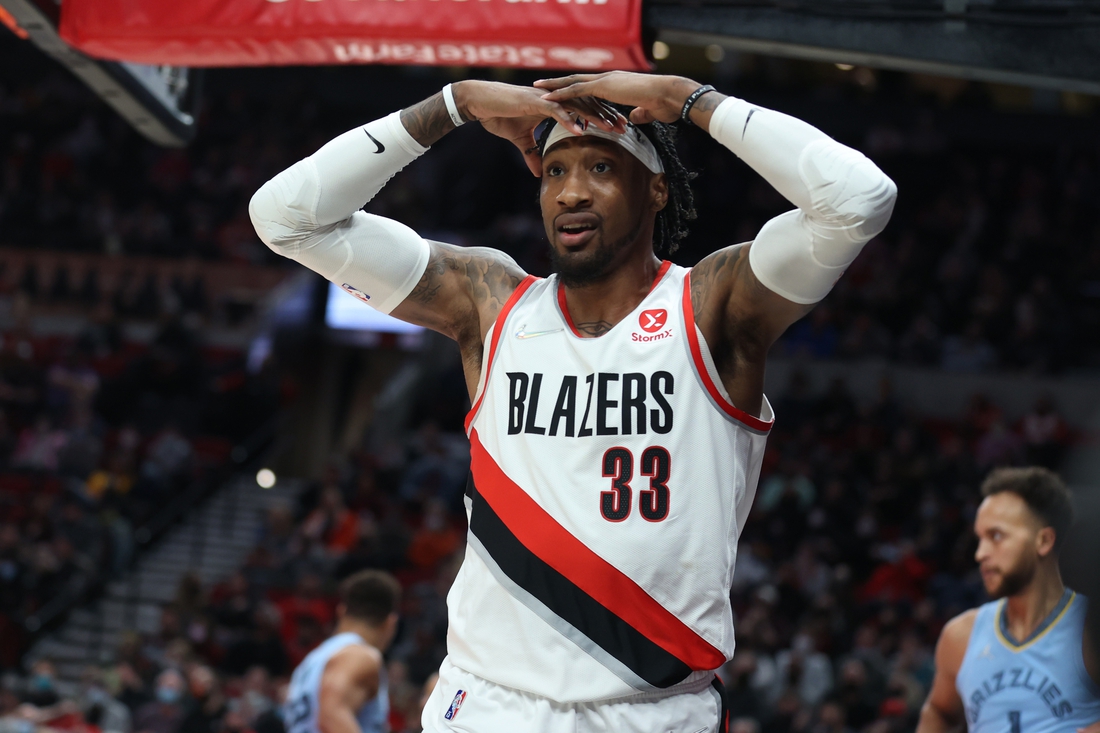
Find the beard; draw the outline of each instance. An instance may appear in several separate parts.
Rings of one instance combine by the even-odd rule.
[[[1037,563],[1032,560],[1023,559],[1015,567],[1000,574],[1000,583],[995,587],[991,588],[986,584],[986,590],[990,597],[995,600],[1015,595],[1028,586],[1034,577],[1037,569]]]
[[[613,265],[621,252],[637,239],[644,224],[644,219],[640,216],[630,232],[619,239],[609,243],[605,241],[602,230],[597,234],[598,242],[590,252],[572,253],[561,253],[551,244],[550,255],[554,270],[564,285],[571,288],[579,288],[605,280],[613,271]]]

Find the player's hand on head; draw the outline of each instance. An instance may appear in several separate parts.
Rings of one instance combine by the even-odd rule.
[[[625,119],[613,108],[594,98],[582,96],[559,102],[543,99],[543,92],[537,89],[493,82],[470,81],[454,87],[456,103],[465,118],[478,120],[486,130],[513,143],[523,154],[528,167],[535,176],[541,175],[541,162],[534,134],[536,127],[545,119],[552,118],[578,135],[583,131],[579,120],[584,120],[604,130],[620,132],[625,128]]]
[[[481,121],[483,127],[489,132],[510,142],[520,150],[529,169],[537,177],[541,177],[541,160],[534,132],[537,127],[546,117],[531,117],[513,118],[505,117],[489,118]]]
[[[629,119],[636,124],[643,124],[656,120],[667,123],[678,120],[685,99],[700,85],[683,77],[613,71],[597,74],[578,74],[536,81],[535,86],[544,92],[544,98],[552,102],[563,103],[582,97],[590,96],[616,103],[635,107]]]
[[[579,98],[587,95],[577,95],[562,102],[545,99],[543,92],[535,88],[488,81],[471,80],[461,82],[453,86],[456,103],[465,119],[474,119],[483,123],[487,120],[501,118],[553,118],[577,134],[583,131],[577,120],[581,118],[605,130],[621,130],[625,121],[618,112],[597,100]]]

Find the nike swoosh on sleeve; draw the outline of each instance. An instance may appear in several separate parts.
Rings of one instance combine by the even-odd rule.
[[[563,328],[548,330],[533,332],[527,332],[523,327],[514,334],[517,339],[527,339],[557,333],[564,331]]]
[[[377,147],[375,154],[382,154],[385,150],[385,146],[372,136],[369,131],[364,128],[364,132]]]
[[[746,130],[747,132],[747,127],[755,111],[755,108],[751,108],[748,113],[743,128],[742,137],[742,141],[744,138]]]

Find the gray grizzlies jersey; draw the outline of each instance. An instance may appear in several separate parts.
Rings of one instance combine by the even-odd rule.
[[[367,645],[358,634],[347,632],[331,637],[311,652],[294,671],[290,683],[283,715],[287,733],[319,733],[318,716],[321,681],[327,663],[336,653],[353,644]],[[388,714],[388,688],[384,667],[380,672],[379,688],[377,696],[365,704],[355,715],[363,733],[386,733],[389,729],[387,722]]]
[[[1088,674],[1083,660],[1082,641],[1088,600],[1068,589],[1059,604],[1031,636],[1019,643],[1011,638],[1006,628],[1003,600],[985,604],[979,608],[964,658],[956,678],[956,686],[965,708],[967,726],[970,733],[1071,733],[1100,719],[1100,690]]]

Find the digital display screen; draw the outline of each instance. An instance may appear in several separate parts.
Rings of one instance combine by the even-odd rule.
[[[325,319],[327,327],[341,330],[380,333],[409,334],[417,334],[424,331],[423,327],[410,324],[379,312],[330,281],[328,288]]]

